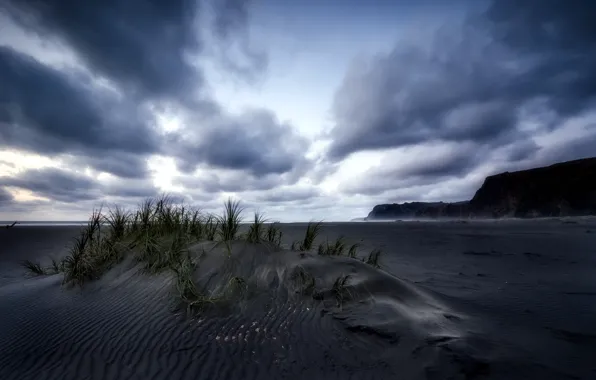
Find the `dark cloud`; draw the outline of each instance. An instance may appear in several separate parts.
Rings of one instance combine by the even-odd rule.
[[[5,186],[22,188],[30,191],[39,196],[62,202],[71,203],[82,201],[97,199],[99,195],[97,182],[86,176],[54,168],[46,168],[44,169],[31,169],[20,173],[19,175],[11,177],[2,177],[2,182]]]
[[[248,38],[248,22],[250,1],[236,0],[112,0],[88,2],[73,0],[50,0],[42,2],[31,0],[0,0],[0,11],[3,7],[16,22],[41,35],[56,35],[72,47],[89,68],[111,79],[129,94],[159,99],[172,98],[189,105],[197,106],[194,96],[203,97],[205,81],[203,73],[197,65],[197,58],[204,52],[206,42],[204,32],[212,31],[219,46],[208,46],[220,52],[219,57],[223,64],[232,70],[249,76],[267,67],[267,56],[265,52],[253,49]],[[213,22],[209,25],[199,25],[206,8],[211,9]],[[237,46],[236,53],[230,57],[230,45]],[[208,100],[204,106],[218,107]]]
[[[146,157],[142,155],[138,155],[122,152],[106,151],[103,156],[71,156],[62,160],[70,167],[84,168],[88,166],[98,171],[112,174],[123,179],[139,179],[148,178],[150,174],[147,163]]]
[[[44,168],[42,169],[30,169],[13,176],[0,177],[0,181],[3,186],[14,187],[31,191],[35,195],[55,201],[67,203],[75,203],[83,201],[101,201],[110,196],[125,198],[140,198],[156,196],[159,192],[148,179],[132,180],[114,179],[101,181],[81,173],[55,168]]]
[[[439,143],[435,142],[413,146],[403,147],[385,156],[378,166],[372,168],[360,175],[342,182],[339,189],[343,194],[379,195],[394,189],[414,189],[418,187],[432,184],[456,178],[464,178],[468,173],[490,157],[487,156],[487,148],[473,143]]]
[[[59,36],[75,49],[78,54],[92,70],[102,73],[115,81],[124,88],[132,92],[152,96],[172,96],[177,97],[189,92],[197,84],[202,84],[201,74],[187,61],[186,54],[199,51],[201,47],[195,23],[199,2],[194,0],[174,0],[170,1],[114,0],[83,2],[75,0],[19,1],[2,0],[4,7],[17,22],[41,35],[49,34]]]
[[[215,35],[224,40],[228,40],[232,38],[235,31],[245,29],[247,26],[248,13],[249,6],[252,1],[248,0],[220,0],[212,3],[214,9],[213,28]]]
[[[467,172],[477,164],[481,155],[481,151],[477,146],[470,144],[454,144],[450,145],[438,145],[422,146],[411,149],[406,149],[404,154],[410,158],[397,163],[393,163],[394,168],[389,171],[384,170],[382,176],[390,176],[394,178],[400,178],[419,177],[417,178],[430,177],[437,178],[460,175]],[[421,160],[419,157],[425,157]]]
[[[0,187],[0,207],[4,206],[12,202],[13,201],[13,197],[11,193],[3,187]]]
[[[334,105],[336,124],[330,135],[332,142],[328,155],[333,160],[339,160],[354,152],[412,145],[431,140],[450,141],[470,141],[495,147],[504,146],[529,136],[519,128],[520,113],[532,111],[531,106],[541,104],[534,111],[549,111],[541,116],[549,127],[557,127],[560,122],[593,106],[596,93],[596,70],[595,27],[590,18],[595,6],[592,2],[580,1],[570,5],[561,1],[496,1],[481,18],[471,17],[460,30],[441,29],[430,47],[399,45],[388,54],[382,54],[353,66],[336,94]]]
[[[158,153],[174,155],[183,171],[191,171],[200,164],[242,171],[259,178],[272,174],[279,175],[300,170],[309,164],[302,157],[309,143],[296,134],[290,126],[279,122],[270,111],[256,110],[237,116],[228,115],[207,93],[195,94],[192,89],[205,89],[201,67],[188,61],[188,56],[202,52],[206,41],[202,33],[211,30],[215,37],[212,48],[240,65],[248,62],[244,69],[239,66],[233,70],[258,71],[266,67],[266,56],[250,48],[248,37],[249,2],[236,0],[214,1],[177,0],[170,2],[109,0],[104,2],[52,1],[45,2],[0,0],[0,9],[28,31],[59,37],[72,49],[89,71],[66,68],[59,70],[8,47],[0,47],[0,138],[3,145],[51,156],[68,155],[75,158],[77,167],[89,166],[125,178],[142,178],[148,175],[146,160],[149,155]],[[176,112],[197,116],[191,122],[196,123],[166,137],[159,135],[154,128],[155,121],[151,112],[170,107]],[[197,25],[199,6],[209,6],[213,13],[213,23],[206,28]],[[240,50],[240,56],[229,57],[227,53],[229,44]],[[107,78],[114,89],[96,85],[98,78]],[[188,138],[188,131],[199,139]],[[160,101],[146,103],[147,99]]]
[[[47,66],[32,58],[7,47],[0,46],[0,123],[0,144],[34,152],[43,155],[54,155],[63,153],[82,154],[90,157],[101,166],[106,168],[106,156],[128,155],[128,163],[141,158],[132,159],[132,155],[144,155],[158,150],[157,136],[153,130],[147,126],[148,116],[137,107],[116,97],[107,90],[100,90],[89,82],[80,81],[81,76],[70,75]],[[122,166],[112,165],[118,174],[122,174]]]
[[[584,158],[594,157],[596,150],[596,124],[592,123],[586,125],[581,134],[576,137],[568,137],[562,141],[556,141],[551,146],[540,151],[532,161],[533,166],[545,166],[560,162]]]
[[[298,180],[294,176],[270,174],[263,177],[257,177],[247,174],[242,171],[226,170],[220,170],[216,172],[212,171],[194,176],[185,176],[177,178],[173,181],[175,185],[180,185],[186,188],[191,192],[196,192],[200,194],[215,194],[221,192],[267,191],[279,186],[289,184],[293,184]]]
[[[101,184],[100,189],[103,195],[124,198],[146,198],[159,196],[160,192],[149,180],[144,180],[133,182],[126,180],[117,180],[115,183]]]
[[[36,200],[18,201],[14,200],[4,203],[0,203],[0,208],[3,212],[3,216],[6,215],[6,220],[16,220],[20,219],[22,215],[26,215],[28,219],[25,220],[33,220],[36,218],[31,218],[32,211],[43,210],[43,207],[48,207],[48,201]],[[47,215],[51,214],[53,210],[47,210]],[[70,209],[69,211],[71,212],[74,210]],[[74,206],[71,203],[70,206]]]
[[[540,147],[532,140],[521,140],[514,143],[506,147],[505,148],[505,152],[507,164],[509,164],[531,159],[535,157],[538,152],[540,151]]]
[[[596,3],[590,0],[579,0],[571,2],[566,2],[562,0],[527,0],[523,2],[512,0],[493,1],[486,15],[492,23],[494,35],[508,44],[522,51],[541,54],[548,53],[552,55],[561,54],[578,53],[582,56],[586,57],[586,48],[591,47],[593,55],[596,36],[596,26],[593,22],[593,16],[596,11]]]
[[[48,155],[67,153],[75,156],[78,164],[84,163],[100,171],[105,171],[121,177],[136,178],[147,175],[146,158],[149,154],[164,151],[178,157],[183,170],[191,171],[199,163],[206,163],[217,167],[244,170],[256,176],[263,176],[271,173],[280,174],[293,170],[304,163],[303,155],[309,143],[294,132],[291,126],[279,122],[272,113],[264,110],[255,110],[234,118],[222,111],[196,132],[200,137],[200,141],[188,139],[183,135],[172,135],[169,146],[159,144],[160,137],[151,124],[152,120],[147,112],[133,103],[126,102],[110,91],[93,86],[89,77],[85,83],[79,80],[85,76],[68,74],[45,65],[34,59],[7,47],[0,47],[0,82],[4,83],[0,88],[0,142],[5,145]]]
[[[276,203],[299,202],[302,204],[306,201],[310,201],[321,196],[321,192],[320,189],[312,187],[281,187],[260,195],[256,197],[257,201],[268,203]]]
[[[213,30],[215,37],[218,42],[215,53],[220,63],[227,71],[239,74],[243,79],[254,80],[257,76],[265,71],[268,65],[268,57],[265,51],[254,47],[249,38],[248,30],[249,8],[254,1],[248,0],[219,0],[211,2],[214,9],[213,26]]]
[[[170,153],[176,157],[181,170],[188,173],[193,171],[198,165],[205,164],[212,167],[242,171],[258,178],[263,178],[268,175],[280,175],[298,170],[303,170],[310,164],[304,157],[309,145],[308,141],[302,137],[288,124],[279,122],[272,113],[264,110],[253,110],[235,117],[228,115],[222,115],[207,127],[199,130],[195,137],[183,134],[175,137],[175,141],[170,141],[169,146],[174,150]]]

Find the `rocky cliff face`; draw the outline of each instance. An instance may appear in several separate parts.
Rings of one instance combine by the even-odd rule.
[[[434,218],[487,218],[518,217],[523,218],[557,216],[596,215],[596,157],[560,163],[546,167],[514,172],[507,172],[487,177],[481,187],[470,201],[454,203],[435,202],[431,203],[418,202],[399,204],[387,204],[375,206],[366,219]]]

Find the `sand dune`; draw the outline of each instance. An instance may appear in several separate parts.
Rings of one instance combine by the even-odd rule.
[[[192,247],[192,251],[201,261],[194,278],[202,289],[218,293],[235,275],[251,279],[244,290],[227,301],[190,316],[176,301],[171,274],[147,275],[138,264],[124,261],[98,280],[79,288],[65,288],[60,275],[24,278],[18,264],[23,258],[45,259],[49,253],[63,250],[78,229],[18,226],[0,236],[0,379],[295,379],[392,379],[472,379],[476,378],[527,379],[596,378],[596,367],[590,357],[596,348],[596,309],[594,305],[596,246],[596,223],[584,220],[577,224],[564,224],[559,221],[476,224],[433,223],[339,224],[325,227],[323,235],[332,238],[341,234],[365,247],[382,245],[386,253],[380,270],[346,257],[328,257],[277,250],[271,246],[234,243],[230,258],[223,246],[205,242]],[[284,225],[288,241],[303,232],[304,225]],[[338,290],[334,281],[348,274],[347,282]]]

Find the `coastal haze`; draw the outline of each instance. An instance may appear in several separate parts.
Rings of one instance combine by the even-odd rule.
[[[0,0],[0,380],[104,379],[469,379],[596,379],[596,131],[596,3],[590,0],[453,0],[388,1],[342,0],[197,0],[148,1]]]

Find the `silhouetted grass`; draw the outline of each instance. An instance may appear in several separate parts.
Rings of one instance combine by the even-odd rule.
[[[131,220],[131,214],[119,206],[115,206],[114,208],[109,209],[108,214],[103,218],[110,228],[110,234],[109,238],[113,241],[117,241],[122,240],[125,236],[129,227]]]
[[[187,255],[180,260],[177,265],[171,268],[175,274],[176,280],[175,284],[178,296],[181,302],[186,305],[187,311],[190,313],[202,309],[205,304],[209,302],[208,298],[202,295],[198,289],[192,277],[196,268],[196,263]]]
[[[336,298],[337,306],[341,307],[348,295],[352,296],[351,295],[347,288],[347,284],[350,277],[349,275],[341,275],[335,280],[331,290],[335,297]]]
[[[274,244],[279,247],[281,246],[282,242],[283,233],[279,227],[278,223],[276,222],[268,225],[266,233],[266,240],[269,242]]]
[[[99,260],[101,256],[102,243],[101,228],[102,215],[101,210],[94,210],[86,226],[81,232],[80,236],[76,238],[74,243],[70,250],[69,254],[62,260],[62,266],[64,273],[64,283],[81,285],[87,280],[95,279],[100,273],[99,268],[103,263]]]
[[[266,220],[262,214],[258,212],[255,212],[253,222],[249,225],[249,229],[246,235],[246,240],[251,243],[259,243],[265,241],[266,235],[266,230],[264,224]]]
[[[379,259],[380,261],[380,256],[382,252],[380,249],[375,248],[371,251],[367,257],[363,259],[363,262],[370,265],[374,266],[376,268],[380,268]]]
[[[155,242],[155,246],[145,252],[141,259],[145,264],[145,269],[151,273],[158,273],[161,271],[175,267],[180,263],[189,245],[189,237],[181,231],[179,231],[161,240]]]
[[[51,262],[50,266],[48,270],[52,274],[56,274],[60,273],[64,271],[63,263],[53,258],[51,258]]]
[[[322,224],[321,222],[312,222],[308,223],[304,238],[302,241],[297,242],[293,242],[291,248],[293,250],[308,251],[312,250],[314,242],[317,237],[321,232]]]
[[[219,222],[218,218],[213,215],[209,214],[211,215],[208,215],[204,223],[204,231],[206,240],[210,240],[211,241],[215,240],[216,235],[218,230],[219,230]]]
[[[34,262],[30,260],[23,260],[22,264],[21,264],[28,272],[28,274],[35,276],[44,275],[48,274],[46,270],[38,263]]]
[[[294,283],[297,287],[296,292],[303,295],[312,295],[315,290],[316,283],[315,279],[313,275],[307,272],[301,267],[293,272],[291,278]]]
[[[357,243],[350,246],[348,253],[348,256],[351,258],[356,258],[357,250],[359,246]]]
[[[339,236],[333,244],[329,244],[329,242],[319,244],[318,253],[319,255],[332,256],[339,256],[343,255],[346,247],[343,236]]]
[[[196,209],[191,211],[189,222],[188,233],[197,241],[203,240],[204,236],[205,230],[204,224],[201,215],[200,210]]]
[[[242,219],[243,208],[240,206],[240,202],[233,200],[230,197],[224,204],[224,208],[223,215],[219,219],[219,228],[217,234],[220,241],[231,241],[236,239]]]

